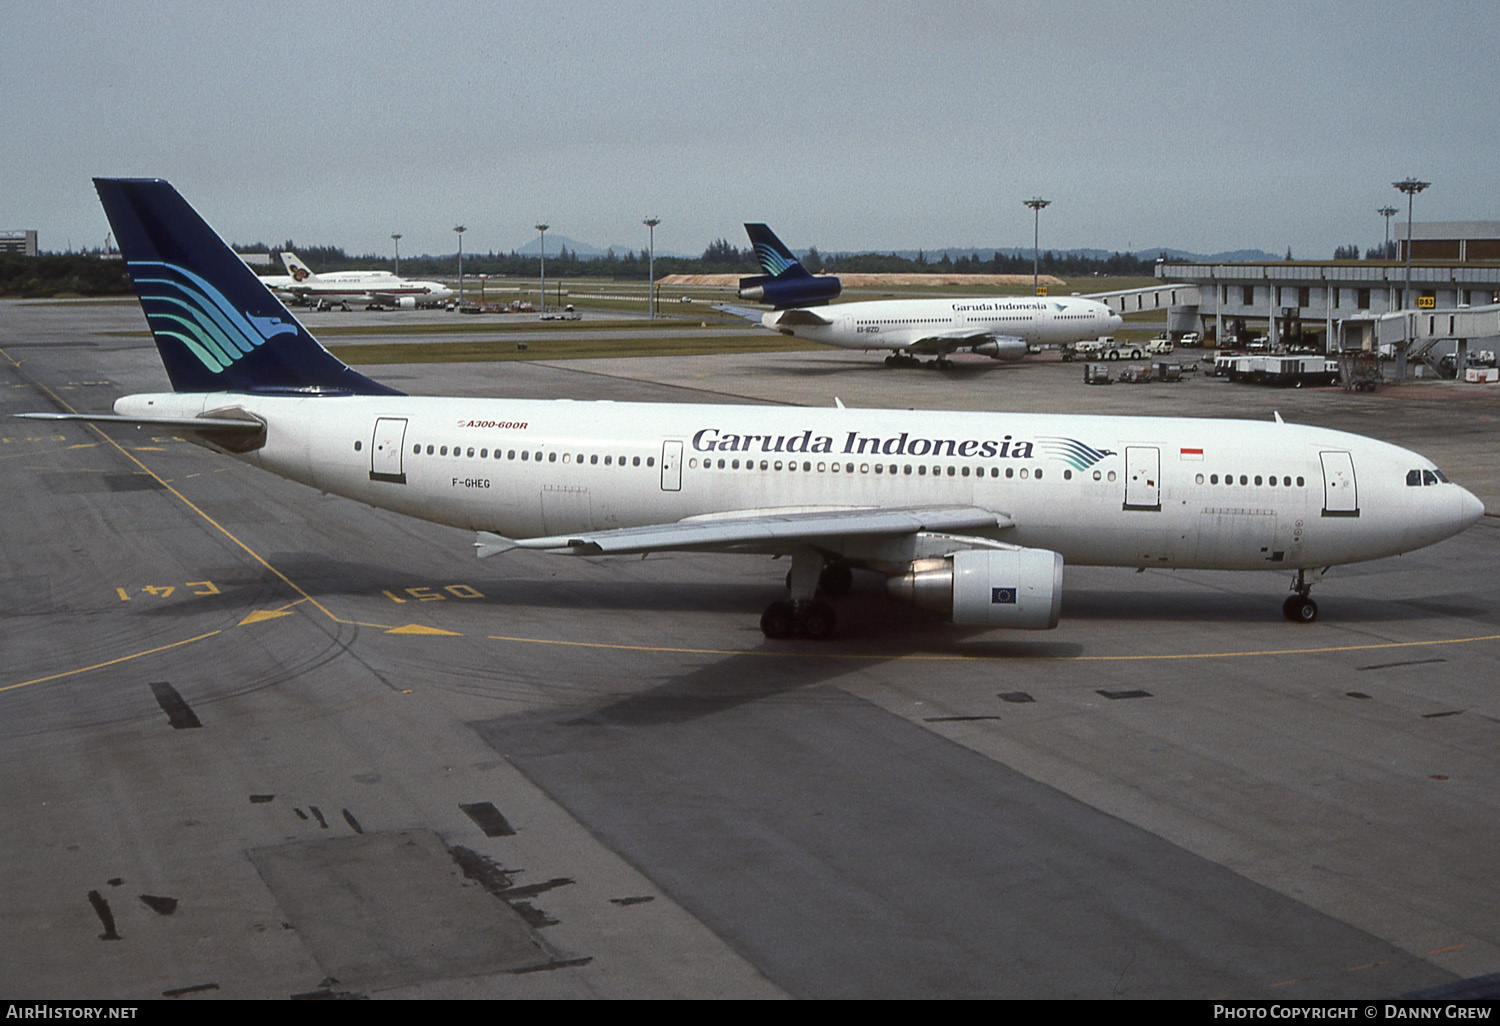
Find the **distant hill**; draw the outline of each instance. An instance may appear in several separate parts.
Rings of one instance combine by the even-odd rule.
[[[1249,262],[1280,261],[1284,256],[1253,249],[1247,249],[1207,254],[1194,253],[1170,247],[1149,247],[1134,250],[1129,255],[1141,260],[1154,261],[1163,254],[1170,260],[1190,262]],[[975,256],[984,261],[992,260],[996,251],[1005,257],[1031,258],[1032,250],[1028,247],[997,248],[989,247],[946,247],[932,250],[895,250],[895,255],[908,259],[914,259],[921,253],[929,263],[939,261],[946,255],[952,260],[962,256]],[[1115,255],[1117,251],[1092,248],[1084,248],[1061,250],[1044,248],[1042,253],[1050,252],[1059,257],[1072,256],[1086,259],[1103,260]],[[828,255],[847,256],[876,251],[846,251]]]
[[[569,253],[583,259],[603,258],[611,248],[617,257],[623,257],[628,253],[643,254],[648,247],[644,238],[639,245],[631,246],[618,245],[603,248],[565,236],[549,232],[546,241],[547,255],[556,255],[565,246]],[[539,236],[531,239],[528,243],[513,250],[517,254],[528,256],[538,256],[541,251],[541,241]],[[656,255],[659,259],[669,257],[692,259],[702,254],[682,254],[658,247]]]
[[[1033,252],[1027,247],[1000,248],[990,247],[944,247],[924,250],[894,250],[825,251],[824,257],[845,257],[868,253],[894,254],[902,258],[915,260],[920,253],[930,263],[941,261],[946,254],[953,261],[962,256],[975,256],[984,261],[991,260],[997,251],[1004,257],[1030,258]],[[1254,249],[1247,249],[1207,254],[1200,254],[1170,247],[1149,247],[1135,250],[1129,255],[1152,263],[1164,253],[1168,259],[1189,262],[1247,262],[1280,261],[1284,256]],[[565,246],[569,253],[583,259],[604,258],[607,249],[565,236],[548,232],[546,244],[547,253],[554,256]],[[1095,260],[1103,260],[1115,255],[1115,251],[1093,248],[1050,250],[1057,257],[1071,256]],[[520,255],[537,256],[540,252],[540,238],[534,237],[526,244],[513,250]],[[611,247],[616,256],[622,257],[629,252],[641,254],[647,249],[642,239],[642,244],[634,246],[616,245]],[[702,253],[687,254],[658,248],[656,257],[694,259]],[[808,249],[796,250],[799,256],[806,256]]]

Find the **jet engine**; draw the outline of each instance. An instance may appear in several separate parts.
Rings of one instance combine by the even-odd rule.
[[[839,296],[842,290],[841,282],[838,277],[829,275],[815,276],[806,274],[797,277],[785,276],[774,277],[766,275],[741,278],[739,284],[739,297],[746,300],[767,303],[778,309],[802,306],[822,305]]]
[[[1060,554],[1042,549],[991,550],[979,548],[913,562],[906,573],[888,578],[887,591],[893,598],[947,616],[955,625],[1040,630],[1056,628],[1060,618],[1063,560]]]
[[[415,297],[409,296],[402,296],[395,300],[395,308],[403,310],[416,309],[416,301]]]
[[[992,339],[973,347],[973,352],[997,360],[1013,361],[1022,359],[1028,352],[1028,344],[1022,339]]]

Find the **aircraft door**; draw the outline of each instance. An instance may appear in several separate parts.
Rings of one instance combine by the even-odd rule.
[[[403,466],[404,435],[407,427],[406,418],[382,418],[376,420],[371,440],[371,465],[369,474],[370,480],[406,484]]]
[[[666,440],[663,444],[662,456],[661,487],[662,491],[681,491],[683,442],[679,440]]]
[[[1322,517],[1359,517],[1356,481],[1351,453],[1344,451],[1326,451],[1319,454],[1322,466],[1325,488],[1324,506],[1322,510]]]
[[[1126,471],[1125,476],[1126,491],[1123,510],[1160,511],[1160,451],[1157,447],[1137,446],[1127,446],[1125,450]]]

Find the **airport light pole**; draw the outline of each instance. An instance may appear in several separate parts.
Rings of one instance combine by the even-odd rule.
[[[1408,196],[1408,229],[1405,265],[1405,276],[1402,303],[1402,309],[1408,309],[1410,305],[1410,298],[1412,223],[1412,214],[1413,202],[1415,194],[1425,190],[1431,183],[1410,178],[1392,183],[1394,187]]]
[[[1037,197],[1024,201],[1024,205],[1034,210],[1034,254],[1033,295],[1039,294],[1038,286],[1039,282],[1039,211],[1049,205],[1051,201]]]
[[[393,233],[391,236],[395,244],[395,262],[394,273],[399,277],[399,240],[403,237],[401,233]]]
[[[464,281],[462,263],[462,234],[467,230],[465,225],[454,226],[453,231],[458,234],[458,270],[460,290],[460,308],[463,304],[464,296]]]
[[[654,320],[656,312],[654,278],[654,228],[661,223],[660,217],[652,216],[643,220],[643,224],[648,227],[648,306],[649,318]]]
[[[1377,213],[1381,215],[1385,218],[1385,243],[1382,252],[1382,259],[1390,259],[1389,245],[1390,243],[1390,218],[1398,212],[1397,208],[1392,207],[1388,205],[1377,210]]]
[[[541,312],[545,314],[546,306],[545,279],[545,231],[551,226],[546,223],[539,223],[534,226],[541,234],[540,281],[541,303]]]

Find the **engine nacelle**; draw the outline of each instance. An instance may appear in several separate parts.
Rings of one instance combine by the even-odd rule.
[[[410,310],[416,308],[416,301],[415,297],[409,296],[403,296],[396,299],[394,304],[395,308],[403,310]]]
[[[1028,353],[1028,346],[1025,341],[1018,339],[993,339],[973,347],[973,352],[997,360],[1013,361],[1023,359]]]
[[[989,550],[962,550],[949,556],[914,561],[907,573],[887,579],[887,591],[892,597],[947,616],[956,625],[982,627],[1039,630],[1056,628],[1060,618],[1063,560],[1060,554],[1040,549]]]
[[[778,309],[803,306],[823,305],[840,295],[843,288],[838,277],[829,275],[815,276],[811,275],[774,277],[763,275],[739,279],[739,297],[750,301],[767,303]]]

